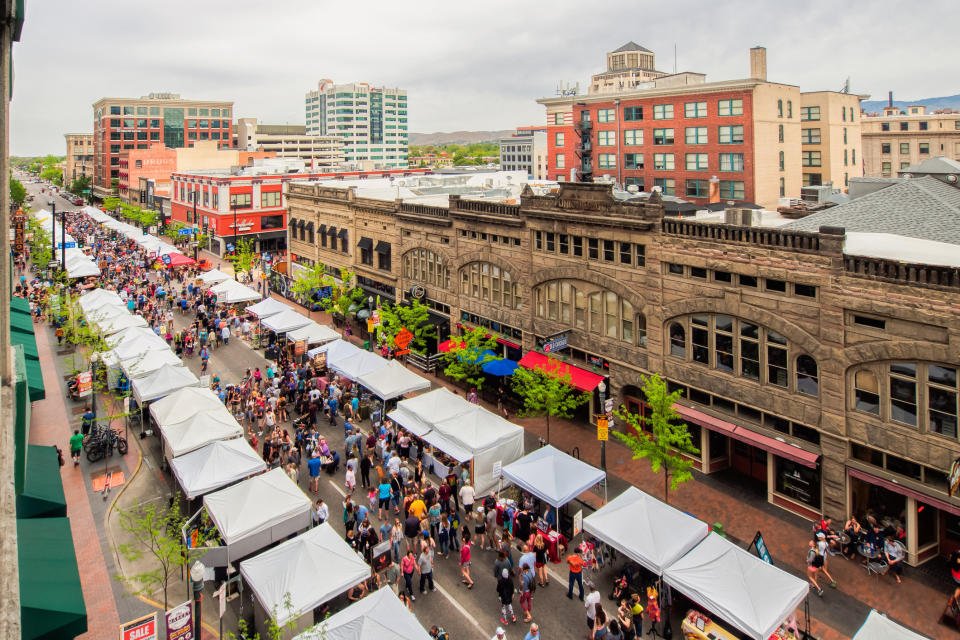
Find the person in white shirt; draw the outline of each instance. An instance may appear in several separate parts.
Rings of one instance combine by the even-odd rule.
[[[461,488],[459,492],[460,501],[465,511],[468,515],[472,513],[472,509],[475,499],[475,491],[473,487],[465,483]]]
[[[588,628],[592,631],[594,627],[596,609],[595,605],[599,604],[601,600],[601,596],[593,582],[588,582],[589,593],[584,599],[584,604],[586,611]]]
[[[399,457],[394,451],[391,457],[387,464],[390,473],[398,473],[401,465],[401,461]]]
[[[322,524],[328,519],[328,508],[322,499],[318,499],[315,510],[315,516],[314,518],[316,526]]]

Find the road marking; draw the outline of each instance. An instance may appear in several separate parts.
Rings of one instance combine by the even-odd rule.
[[[345,498],[346,496],[346,491],[341,488],[337,482],[333,480],[329,480],[329,484],[343,497]]]
[[[435,586],[438,592],[442,594],[454,607],[459,612],[482,634],[486,637],[488,634],[474,617],[443,587],[439,583],[435,581]]]

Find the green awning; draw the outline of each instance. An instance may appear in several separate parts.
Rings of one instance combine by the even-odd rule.
[[[11,311],[10,316],[10,325],[12,331],[18,331],[34,335],[34,324],[32,318],[28,315],[22,313]]]
[[[11,305],[10,303],[11,310],[24,312],[29,315],[29,301],[24,298],[14,296],[11,300]]]
[[[30,402],[45,399],[45,391],[34,331],[34,325],[29,315],[28,303],[25,299],[14,297],[11,302],[11,312],[10,316],[11,330],[10,334],[11,344],[22,346],[26,369],[27,384],[29,391]],[[26,307],[26,313],[21,312]]]
[[[56,449],[52,446],[28,445],[23,492],[16,497],[16,514],[18,519],[35,518],[59,518],[66,517],[67,511],[58,458]]]
[[[87,615],[80,580],[75,549],[71,534],[69,518],[35,518],[17,520],[17,527],[22,638],[26,640],[65,638],[73,638],[87,631]]]

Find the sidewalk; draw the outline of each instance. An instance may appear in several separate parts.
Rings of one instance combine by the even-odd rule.
[[[829,581],[820,576],[825,592],[821,599],[812,591],[809,599],[813,631],[818,637],[828,640],[852,637],[872,608],[932,638],[956,637],[951,630],[937,623],[950,594],[930,583],[929,579],[910,567],[905,568],[902,584],[898,585],[893,577],[869,577],[859,562],[846,560],[840,555],[828,559],[827,568],[837,581],[837,589],[828,588]],[[720,522],[728,536],[743,547],[761,530],[776,565],[806,580],[805,553],[811,533],[810,522],[767,503],[764,496],[758,496],[719,476],[705,476],[695,471],[694,479],[669,494],[670,504],[710,524]],[[608,497],[612,498],[630,484],[658,498],[663,498],[663,475],[653,473],[647,460],[632,460],[630,451],[612,437],[607,445]],[[551,445],[567,452],[579,449],[581,459],[595,466],[600,467],[600,447],[592,428],[567,420],[553,418],[550,422]],[[521,418],[511,415],[510,420],[528,430],[527,450],[536,445],[536,438],[546,438],[546,418]],[[410,368],[430,380],[435,387],[443,386],[463,392],[453,381]],[[319,322],[330,324],[330,314],[315,312],[310,316]],[[350,341],[362,347],[363,339],[352,335]],[[496,405],[483,400],[482,405],[495,412]],[[599,502],[591,493],[583,497],[588,502]],[[277,294],[273,294],[278,300],[293,304]]]

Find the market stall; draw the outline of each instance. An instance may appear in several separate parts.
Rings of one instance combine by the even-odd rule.
[[[112,349],[117,347],[125,343],[129,340],[139,337],[157,338],[158,337],[152,330],[144,326],[142,327],[131,327],[117,332],[104,338],[104,342]]]
[[[898,624],[875,610],[871,610],[862,626],[854,636],[852,640],[926,640],[926,637],[912,631]]]
[[[329,617],[321,623],[296,636],[293,640],[431,640],[429,633],[425,630],[416,617],[403,603],[390,587],[383,587]]]
[[[121,302],[116,304],[105,304],[84,312],[87,321],[93,324],[103,323],[117,317],[131,315],[125,304]]]
[[[120,361],[126,360],[152,352],[163,351],[169,352],[170,348],[166,341],[161,338],[148,329],[148,333],[132,335],[130,339],[123,341],[111,350],[107,352]]]
[[[695,546],[707,536],[708,528],[706,524],[634,487],[629,488],[583,520],[584,531],[614,548],[656,575],[662,575],[665,569]]]
[[[462,398],[443,387],[433,391],[400,401],[395,409],[388,416],[413,435],[421,437],[430,431],[433,427],[431,420],[445,420],[456,417],[469,410],[469,403],[464,403]]]
[[[267,298],[246,308],[246,311],[255,315],[261,320],[270,316],[287,311],[292,310],[290,306],[273,298]]]
[[[160,425],[169,424],[174,424],[185,421],[197,413],[222,408],[223,404],[214,392],[205,388],[193,386],[177,390],[151,404],[149,410],[156,424]]]
[[[204,411],[195,412],[184,420],[174,423],[158,423],[164,444],[163,448],[165,457],[169,459],[178,457],[216,441],[242,437],[243,429],[226,408],[222,406]]]
[[[429,389],[431,385],[430,381],[409,370],[397,360],[386,360],[382,367],[364,375],[358,377],[354,380],[368,389],[375,395],[384,400],[395,398],[414,391]]]
[[[199,379],[185,367],[167,364],[148,375],[131,381],[132,392],[135,400],[141,405],[147,402],[161,398],[181,388],[199,385]]]
[[[173,458],[170,464],[171,468],[185,495],[190,500],[266,470],[266,464],[243,438],[213,442],[184,455]]]
[[[175,366],[183,366],[183,361],[168,348],[163,350],[141,353],[120,362],[120,366],[129,379],[139,378],[150,374],[164,366],[170,365]]]
[[[214,285],[232,279],[231,276],[217,269],[213,269],[200,275],[197,279],[201,282],[208,285]]]
[[[289,309],[277,314],[273,314],[268,317],[261,319],[261,325],[265,328],[279,335],[285,334],[286,332],[295,330],[308,325],[311,321],[301,314],[292,309]]]
[[[328,326],[319,324],[312,320],[309,320],[309,324],[293,331],[289,331],[286,335],[287,340],[291,342],[298,342],[302,341],[309,345],[313,344],[326,343],[340,338],[340,334]]]
[[[357,380],[361,377],[374,372],[386,365],[386,360],[377,354],[354,347],[354,352],[348,353],[342,348],[332,351],[327,350],[327,368],[351,380]]]
[[[107,305],[114,306],[125,306],[125,303],[117,292],[104,289],[98,288],[83,295],[79,298],[78,303],[85,314],[90,312],[97,308]]]
[[[310,527],[312,522],[311,501],[283,470],[278,468],[255,476],[226,488],[203,496],[204,510],[198,511],[184,527],[183,536],[189,540],[194,529],[202,525],[205,513],[217,533],[204,546],[205,551],[201,557],[206,566],[223,567],[287,537]]]
[[[256,300],[260,300],[262,297],[260,293],[234,280],[227,280],[210,288],[209,291],[217,296],[217,302],[223,304],[231,304]]]
[[[711,533],[681,558],[664,569],[662,578],[674,589],[705,608],[709,613],[718,616],[755,640],[768,640],[786,618],[792,614],[808,594],[809,586],[807,582],[767,563],[715,533]]]
[[[109,318],[101,322],[93,323],[102,335],[106,336],[133,327],[147,327],[148,324],[144,318],[138,315],[128,313],[127,315],[122,315]]]
[[[268,617],[273,617],[278,625],[283,626],[289,621],[304,617],[301,623],[312,624],[314,609],[368,578],[371,570],[361,556],[353,551],[328,522],[300,535],[254,557],[240,562],[240,572],[253,593],[259,609],[254,616],[259,629]],[[289,607],[283,605],[287,600]]]
[[[66,270],[68,278],[72,279],[97,276],[101,274],[100,270],[92,260],[78,258],[66,263]]]
[[[501,468],[503,478],[557,508],[562,506],[604,480],[606,476],[604,472],[555,448],[550,445],[546,445]]]

